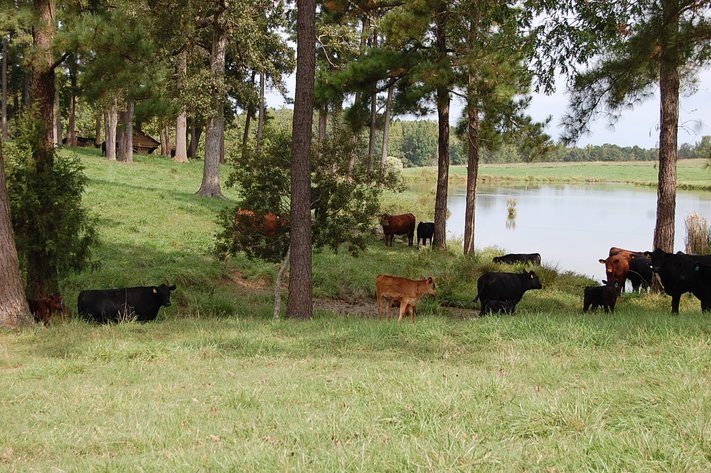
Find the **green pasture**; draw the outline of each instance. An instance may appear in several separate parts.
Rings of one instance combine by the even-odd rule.
[[[16,331],[0,330],[0,471],[150,471],[456,472],[461,471],[662,471],[704,472],[711,470],[711,320],[692,296],[683,296],[680,316],[670,316],[670,298],[660,294],[624,294],[614,314],[582,314],[582,289],[593,280],[547,267],[535,267],[545,289],[526,293],[514,316],[479,317],[474,298],[477,277],[485,271],[507,268],[490,263],[496,249],[483,249],[473,257],[463,257],[457,241],[446,251],[417,250],[398,240],[390,249],[375,237],[360,257],[327,251],[314,255],[315,317],[309,322],[271,319],[272,283],[278,266],[237,257],[223,263],[211,256],[218,210],[235,204],[239,192],[224,188],[225,201],[195,197],[202,175],[202,161],[180,165],[159,157],[139,157],[134,165],[105,162],[94,149],[76,150],[90,181],[84,200],[99,219],[101,245],[95,250],[100,267],[61,281],[71,318]],[[95,326],[75,319],[76,297],[81,289],[157,284],[163,281],[177,284],[172,307],[162,309],[156,322]],[[415,323],[386,322],[375,319],[374,278],[380,273],[436,278],[438,295],[420,302]],[[481,174],[517,177],[546,172],[573,179],[596,172],[585,164],[555,168],[484,166]],[[433,205],[434,194],[412,186],[403,194],[383,196],[383,208],[411,207],[424,214]],[[708,171],[700,165],[682,179],[685,162],[679,165],[680,182],[708,182]],[[433,170],[406,170],[408,184],[426,178]],[[633,163],[640,175],[653,171]],[[600,163],[598,173],[615,174]]]
[[[658,167],[656,162],[594,162],[572,163],[545,163],[485,164],[480,166],[479,171],[480,182],[505,182],[518,183],[523,182],[550,183],[620,183],[650,186],[656,186],[658,179]],[[707,159],[686,159],[678,161],[677,172],[678,188],[711,190],[711,170]],[[436,182],[436,167],[409,168],[404,171],[412,181]],[[451,166],[450,171],[450,179],[456,183],[466,183],[467,166]]]

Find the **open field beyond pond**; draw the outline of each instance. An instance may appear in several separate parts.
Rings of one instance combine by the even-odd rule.
[[[481,165],[479,173],[481,182],[519,183],[521,182],[554,183],[564,182],[569,183],[625,183],[649,186],[657,186],[658,168],[656,161],[639,161],[637,162],[593,162],[571,163],[526,163]],[[677,171],[678,177],[678,188],[711,190],[711,169],[709,169],[709,159],[687,159],[678,161]],[[414,180],[422,179],[436,181],[436,166],[426,168],[410,168],[405,171],[406,175]],[[450,179],[456,183],[466,183],[466,166],[452,166],[450,170]]]
[[[211,256],[218,210],[235,204],[239,192],[225,189],[228,200],[216,201],[194,196],[201,179],[202,162],[179,165],[158,157],[139,157],[133,166],[103,161],[95,150],[78,150],[90,180],[85,199],[100,221],[99,269],[66,278],[61,285],[71,313],[76,312],[76,296],[81,289],[176,283],[172,307],[162,309],[155,323],[94,326],[72,318],[44,327],[0,332],[0,427],[0,471],[318,471],[711,471],[711,316],[700,313],[698,300],[684,295],[679,316],[670,316],[670,297],[657,294],[624,294],[614,315],[581,313],[582,289],[594,281],[574,274],[536,267],[544,289],[526,293],[514,316],[477,317],[476,280],[484,271],[508,269],[491,263],[492,250],[465,259],[455,243],[445,252],[418,251],[397,240],[391,249],[373,236],[368,250],[359,257],[325,251],[314,256],[315,318],[307,322],[271,319],[272,284],[277,265],[250,261],[240,255],[225,263]],[[438,283],[438,296],[421,301],[414,324],[379,321],[375,318],[374,277],[381,272],[416,278],[432,275]],[[432,204],[429,197],[410,192],[383,198],[389,206],[427,210]],[[564,165],[550,167],[559,179],[605,174],[606,164],[596,169]],[[703,186],[710,184],[708,171],[699,163],[687,176],[680,163],[680,182]],[[520,176],[534,168],[483,167],[482,175]],[[654,180],[652,163],[615,168]],[[408,181],[433,170],[406,170]]]

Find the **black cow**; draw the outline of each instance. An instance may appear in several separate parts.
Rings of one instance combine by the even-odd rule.
[[[656,249],[652,252],[645,252],[645,255],[651,258],[653,271],[659,275],[666,294],[672,296],[672,313],[678,313],[681,295],[687,292],[692,292],[701,302],[701,311],[711,311],[711,255],[690,255],[680,252],[675,254],[666,252],[660,249]]]
[[[92,321],[100,323],[107,323],[116,322],[134,317],[139,321],[149,321],[155,319],[161,306],[171,306],[170,292],[176,289],[176,285],[168,286],[163,283],[159,286],[147,287],[137,287],[113,289],[89,290],[81,291],[78,297],[78,313]]]
[[[420,240],[422,240],[423,246],[426,246],[428,238],[430,241],[430,247],[432,244],[432,240],[435,228],[434,226],[434,222],[419,222],[417,226],[417,245],[419,249],[420,244]]]
[[[618,293],[619,282],[615,281],[610,285],[607,281],[603,281],[603,286],[589,286],[584,289],[583,308],[583,312],[587,312],[590,307],[593,312],[597,310],[598,306],[602,306],[605,312],[614,312]]]
[[[640,291],[651,287],[653,275],[651,259],[642,253],[638,253],[633,255],[629,261],[629,268],[625,278],[630,279],[634,293]]]
[[[536,273],[532,271],[526,272],[520,273],[488,272],[479,277],[477,283],[478,295],[474,300],[480,299],[481,303],[481,314],[484,315],[489,312],[493,305],[499,307],[502,301],[506,301],[506,304],[510,304],[510,313],[513,313],[517,304],[527,290],[534,289],[541,289],[542,285]]]
[[[512,264],[521,263],[525,264],[530,263],[540,266],[541,262],[541,255],[538,253],[533,253],[529,254],[508,254],[501,256],[492,258],[494,263]]]

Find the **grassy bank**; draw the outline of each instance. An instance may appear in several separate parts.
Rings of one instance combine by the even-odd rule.
[[[587,162],[583,163],[527,163],[505,164],[485,164],[480,166],[479,173],[480,183],[510,183],[621,183],[656,187],[658,178],[658,167],[656,162]],[[678,189],[688,189],[711,190],[711,168],[708,167],[709,161],[705,159],[678,160]],[[410,168],[405,171],[410,182],[418,181],[432,183],[436,183],[436,167]],[[462,184],[466,182],[466,166],[452,166],[450,172],[451,183]]]
[[[514,471],[518,470],[593,471],[708,471],[711,467],[711,318],[700,313],[697,299],[684,296],[680,316],[671,317],[668,296],[626,294],[613,315],[581,313],[582,288],[593,281],[551,268],[536,268],[545,289],[526,294],[515,316],[478,318],[473,302],[476,278],[486,270],[506,268],[492,264],[490,250],[465,259],[456,248],[443,252],[419,251],[398,241],[389,249],[373,236],[369,249],[358,258],[326,252],[314,256],[315,319],[309,322],[271,321],[271,284],[277,267],[239,257],[223,263],[211,256],[217,212],[239,197],[235,190],[225,190],[226,201],[195,197],[202,173],[202,162],[179,165],[162,158],[139,157],[133,166],[105,162],[95,150],[79,150],[90,182],[85,201],[100,218],[99,269],[70,277],[61,284],[71,312],[76,310],[76,295],[80,289],[156,284],[162,281],[178,284],[172,307],[162,310],[156,322],[95,327],[74,319],[19,331],[0,330],[0,368],[4,388],[0,392],[0,471]],[[374,277],[382,272],[413,277],[434,276],[439,294],[419,304],[416,324],[375,320]],[[384,198],[385,206],[431,207],[432,194],[412,191]]]

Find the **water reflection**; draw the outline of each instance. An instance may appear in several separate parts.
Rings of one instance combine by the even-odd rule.
[[[598,260],[607,256],[610,247],[615,246],[637,250],[651,249],[656,215],[656,188],[606,185],[586,186],[559,185],[543,186],[481,186],[477,194],[475,245],[478,249],[494,246],[512,253],[541,253],[545,264],[556,266],[561,270],[570,270],[601,279],[604,275],[604,270]],[[683,250],[685,233],[684,220],[689,213],[696,212],[707,218],[711,218],[711,193],[699,191],[678,191],[677,197],[675,240],[675,250]],[[449,238],[461,238],[464,232],[465,188],[455,187],[449,191],[449,217],[447,225]],[[513,219],[509,213],[511,199],[516,201]]]

